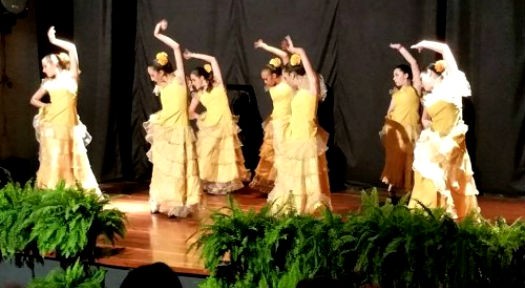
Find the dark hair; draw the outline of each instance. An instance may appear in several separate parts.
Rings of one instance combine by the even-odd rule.
[[[145,265],[140,266],[130,271],[124,279],[119,288],[127,288],[150,287],[178,287],[183,288],[182,284],[176,273],[167,265],[161,262],[156,262],[156,263]]]
[[[168,61],[165,65],[161,65],[156,59],[154,59],[149,66],[149,67],[153,68],[156,72],[162,71],[166,74],[170,74],[174,72],[174,69],[170,61],[168,59]]]
[[[295,65],[291,65],[289,61],[285,67],[284,70],[289,73],[294,73],[298,75],[303,76],[306,74],[306,71],[302,63]]]
[[[274,74],[278,76],[281,76],[282,74],[282,66],[276,67],[274,65],[267,63],[269,64],[266,64],[262,70],[262,71],[267,70],[272,74]]]
[[[396,66],[395,65],[394,70],[397,69],[401,70],[404,74],[408,74],[408,79],[411,80],[413,79],[413,76],[412,71],[410,66],[406,64],[400,64]]]
[[[209,72],[208,72],[201,66],[196,66],[190,73],[198,77],[204,77],[204,78],[207,82],[208,83],[207,92],[209,92],[212,90],[213,86],[213,80],[214,82],[213,75],[213,71]]]

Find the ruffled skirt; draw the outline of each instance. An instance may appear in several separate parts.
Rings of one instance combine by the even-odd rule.
[[[272,212],[278,214],[296,213],[303,214],[314,214],[318,212],[320,208],[326,208],[331,209],[330,192],[326,156],[328,133],[318,127],[315,137],[297,140],[285,140],[278,150],[276,163],[277,167],[277,176],[274,188],[267,198],[272,208]]]
[[[259,158],[260,158],[258,165],[255,170],[255,174],[252,180],[249,185],[253,189],[257,190],[263,193],[269,193],[273,189],[276,176],[276,169],[274,163],[275,154],[274,151],[274,143],[273,128],[272,121],[268,120],[263,123],[264,135],[263,142],[260,148]]]
[[[68,187],[74,187],[79,186],[83,189],[94,192],[100,195],[102,194],[99,187],[96,179],[92,171],[85,146],[90,143],[91,137],[87,131],[86,126],[79,121],[77,125],[72,126],[68,125],[59,125],[41,121],[40,116],[36,115],[33,120],[33,124],[39,145],[39,160],[40,164],[36,177],[36,186],[40,188],[49,189],[54,189],[61,181]]]
[[[480,209],[478,205],[476,196],[478,192],[473,176],[473,172],[469,155],[466,148],[465,135],[468,129],[466,125],[461,122],[446,136],[442,137],[437,133],[429,129],[424,130],[421,134],[414,151],[414,185],[409,205],[412,208],[420,206],[420,204],[430,208],[444,208],[451,216],[460,220],[471,213],[479,213]]]
[[[187,126],[176,126],[166,127],[149,121],[144,123],[144,127],[147,133],[146,140],[152,145],[147,155],[153,166],[149,192],[150,203],[152,212],[158,211],[167,213],[171,216],[184,217],[199,204],[202,190],[198,172],[198,167],[194,136],[191,127]]]
[[[197,122],[199,130],[197,134],[197,152],[200,178],[205,191],[211,194],[226,194],[244,187],[243,182],[248,182],[250,179],[250,172],[244,167],[244,158],[241,148],[241,143],[238,137],[239,129],[234,120],[221,122],[217,125],[211,126],[204,126],[201,122]]]

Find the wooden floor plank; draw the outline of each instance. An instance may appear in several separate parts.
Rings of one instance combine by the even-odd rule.
[[[109,207],[118,209],[126,213],[128,221],[126,238],[118,240],[113,248],[103,244],[99,246],[115,254],[98,259],[98,263],[115,267],[133,268],[142,265],[159,261],[164,262],[178,273],[197,275],[208,275],[196,250],[189,251],[189,247],[195,240],[199,225],[206,220],[211,212],[227,205],[227,196],[205,196],[202,206],[199,210],[199,215],[188,219],[171,219],[162,214],[150,215],[148,203],[148,193],[146,189],[127,194],[122,194],[115,188],[110,194],[111,199]],[[480,196],[478,200],[484,217],[490,219],[503,216],[509,223],[525,215],[525,199],[519,198],[508,198],[492,196]],[[332,193],[332,202],[335,213],[344,213],[357,210],[360,204],[360,193],[356,190],[339,193]],[[247,189],[234,194],[234,199],[242,209],[260,209],[266,202],[266,196]],[[384,192],[380,195],[385,196]]]

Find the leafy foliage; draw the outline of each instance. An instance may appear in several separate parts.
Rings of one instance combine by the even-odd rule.
[[[336,215],[328,211],[318,217],[299,215],[271,215],[267,206],[258,212],[252,210],[244,212],[230,199],[230,206],[212,215],[212,223],[203,226],[198,240],[193,248],[200,249],[207,269],[211,271],[211,276],[201,283],[201,287],[295,287],[301,279],[322,278],[340,279],[348,287],[360,287],[367,285],[386,287],[525,287],[525,222],[518,221],[509,226],[501,219],[493,223],[473,214],[458,224],[441,209],[423,209],[411,210],[406,205],[406,198],[396,205],[389,202],[381,204],[376,190],[363,192],[361,210],[342,216]]]
[[[88,268],[79,262],[77,261],[65,270],[59,269],[51,271],[47,276],[35,279],[28,285],[28,288],[68,288],[72,287],[85,288],[95,288],[104,287],[104,280],[106,271],[98,268]]]
[[[125,231],[125,214],[117,209],[103,209],[109,200],[78,188],[66,188],[64,184],[60,184],[54,189],[39,189],[34,187],[29,183],[23,186],[12,182],[6,184],[0,191],[0,259],[14,260],[18,266],[26,265],[33,270],[35,262],[43,262],[42,256],[53,254],[56,259],[60,261],[61,266],[64,270],[80,260],[84,263],[92,263],[96,257],[96,243],[100,236],[113,244],[117,237],[124,237]],[[75,277],[80,275],[78,267],[66,271],[67,277]],[[95,287],[93,286],[79,286],[83,287]]]

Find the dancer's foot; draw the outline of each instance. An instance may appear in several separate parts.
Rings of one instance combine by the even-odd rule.
[[[160,205],[153,201],[150,201],[150,212],[151,214],[155,214],[159,213],[159,211]]]

